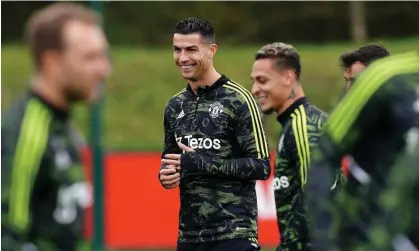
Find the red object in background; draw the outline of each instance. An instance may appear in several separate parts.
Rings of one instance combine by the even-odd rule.
[[[348,156],[344,156],[341,161],[341,165],[343,172],[344,176],[346,177],[348,176],[350,161],[350,157]]]
[[[105,205],[104,212],[105,240],[107,248],[131,248],[135,247],[146,248],[150,247],[169,248],[175,247],[177,238],[179,203],[179,189],[166,190],[162,187],[158,179],[158,172],[160,164],[160,153],[126,152],[115,152],[106,154],[105,161]],[[259,243],[265,247],[276,247],[279,242],[279,233],[277,225],[275,203],[272,185],[274,168],[272,168],[272,174],[269,180],[263,181],[257,181],[256,186],[259,214]],[[92,180],[91,157],[89,150],[83,150],[83,159],[86,164],[86,173],[88,180]],[[86,217],[86,235],[89,239],[92,235],[92,208],[88,208]],[[345,157],[342,160],[342,165],[345,175],[347,174],[349,159]],[[274,155],[272,154],[272,166]]]
[[[106,154],[105,163],[105,203],[104,214],[105,238],[106,246],[110,248],[127,248],[138,247],[145,248],[149,247],[172,248],[176,246],[178,224],[179,202],[179,189],[166,190],[162,187],[158,179],[158,171],[160,164],[160,153],[126,152],[115,152]],[[275,205],[272,187],[273,176],[268,181],[257,181],[257,187],[259,214],[259,241],[262,246],[276,246],[279,242],[279,237],[276,219]],[[85,164],[87,177],[91,181],[92,175],[90,151],[86,150],[82,152]],[[86,218],[86,236],[91,239],[92,233],[92,208],[88,208]]]

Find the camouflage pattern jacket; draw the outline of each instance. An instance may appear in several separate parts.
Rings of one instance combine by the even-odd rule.
[[[317,145],[317,141],[320,136],[327,117],[325,113],[310,103],[304,97],[295,101],[292,105],[279,115],[277,119],[282,125],[282,129],[279,141],[277,147],[277,153],[275,163],[274,192],[276,204],[278,224],[281,236],[281,243],[278,249],[285,251],[307,250],[307,246],[309,242],[309,224],[303,197],[304,187],[307,181],[307,174],[310,161],[310,156],[311,148]]]
[[[182,243],[195,243],[240,238],[257,238],[257,204],[255,188],[255,181],[269,178],[270,172],[269,149],[258,105],[250,93],[245,88],[223,76],[212,85],[200,87],[196,95],[189,85],[169,100],[165,108],[164,121],[164,127],[165,137],[162,157],[168,153],[181,153],[176,142],[180,142],[194,149],[195,152],[182,153],[181,162],[180,199],[181,203],[179,217],[179,234],[178,241]]]

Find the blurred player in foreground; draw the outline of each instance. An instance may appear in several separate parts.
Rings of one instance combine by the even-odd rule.
[[[253,83],[252,92],[258,99],[263,112],[267,114],[274,112],[278,114],[277,120],[283,126],[277,146],[277,153],[275,163],[274,191],[277,210],[278,225],[281,236],[281,242],[277,250],[291,251],[298,250],[308,250],[309,236],[308,221],[303,195],[305,183],[307,182],[307,171],[310,160],[310,148],[316,145],[327,117],[325,113],[310,103],[305,96],[300,80],[301,66],[299,53],[291,45],[280,43],[273,43],[263,47],[255,54],[255,61],[252,68],[251,77]]]
[[[188,83],[185,88],[169,100],[165,108],[164,121],[165,140],[160,173],[160,181],[165,188],[173,188],[179,185],[181,205],[178,243],[177,251],[222,251],[229,250],[233,251],[258,250],[257,205],[255,181],[268,179],[270,172],[269,150],[258,106],[248,90],[216,71],[213,65],[213,59],[217,50],[213,28],[208,21],[198,18],[189,18],[178,23],[174,29],[173,48],[175,62],[183,77]]]
[[[345,88],[347,92],[351,85],[359,74],[370,64],[376,60],[386,57],[390,55],[389,51],[385,48],[379,45],[375,44],[368,44],[370,45],[365,45],[353,51],[347,52],[342,54],[339,59],[340,65],[343,69],[343,73],[345,82],[346,83]],[[342,166],[344,169],[346,175],[349,165],[356,165],[351,156],[344,156],[342,160]]]
[[[411,52],[378,60],[366,68],[330,116],[326,126],[324,135],[319,142],[319,146],[314,156],[307,187],[308,194],[307,199],[313,226],[313,250],[353,250],[384,251],[391,250],[410,251],[419,249],[419,189],[419,52]],[[333,181],[333,167],[337,165],[342,155],[348,152],[359,165],[350,168],[347,183],[339,195],[337,202],[332,201],[328,185]]]
[[[70,3],[59,3],[48,6],[31,16],[27,25],[27,38],[36,69],[28,93],[5,112],[2,121],[1,133],[2,171],[2,212],[1,247],[5,251],[27,250],[54,251],[74,251],[83,234],[83,209],[91,203],[91,192],[85,181],[79,153],[81,140],[71,124],[70,108],[78,101],[92,101],[97,95],[97,87],[111,71],[107,55],[107,41],[95,15],[81,5]]]

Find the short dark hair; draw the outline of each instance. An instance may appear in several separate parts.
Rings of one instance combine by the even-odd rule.
[[[371,44],[360,47],[359,49],[349,52],[343,53],[340,57],[340,64],[344,69],[348,69],[350,67],[356,62],[360,62],[366,66],[376,60],[390,55],[389,51],[383,47],[379,45],[375,44]]]
[[[186,35],[197,33],[201,35],[204,39],[207,42],[211,43],[215,43],[215,34],[214,29],[210,22],[204,19],[197,17],[191,17],[186,19],[185,19],[177,23],[173,31],[175,33]]]
[[[26,39],[37,68],[39,68],[42,54],[49,50],[54,50],[61,51],[64,47],[63,34],[63,30],[66,24],[71,21],[79,21],[90,24],[98,24],[100,20],[96,14],[83,5],[76,3],[63,3],[61,2],[52,4],[36,12],[30,16],[26,28]]]
[[[255,60],[264,59],[268,58],[276,60],[276,66],[280,68],[293,69],[295,73],[297,81],[299,80],[301,72],[301,67],[300,56],[297,51],[292,45],[279,42],[278,43],[274,43],[263,46],[260,50],[258,50],[255,56]]]

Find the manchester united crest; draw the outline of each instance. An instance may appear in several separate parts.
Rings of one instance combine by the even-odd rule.
[[[212,104],[211,105],[209,109],[209,113],[212,118],[216,118],[223,112],[223,108],[224,108],[222,104],[219,102],[217,101]]]

